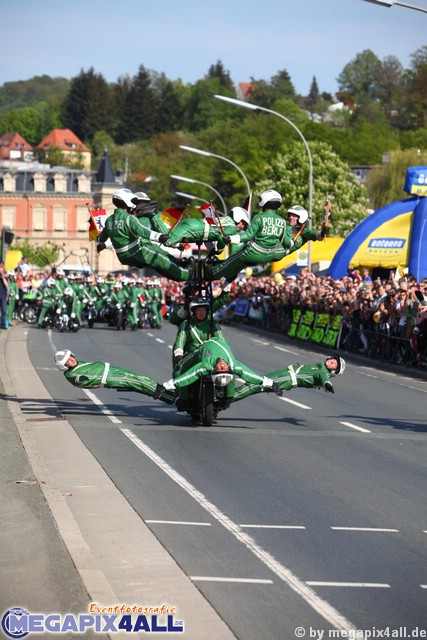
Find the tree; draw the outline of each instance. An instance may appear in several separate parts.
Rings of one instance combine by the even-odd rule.
[[[118,128],[118,141],[124,143],[148,138],[156,133],[156,124],[158,112],[158,97],[154,89],[153,82],[153,73],[141,65],[137,73],[133,78],[121,115],[121,122]]]
[[[369,100],[373,100],[377,97],[378,79],[381,67],[381,63],[378,57],[369,49],[358,54],[351,62],[346,65],[337,79],[340,92],[349,97],[356,103],[360,103]]]
[[[206,78],[214,78],[218,79],[221,87],[232,91],[234,90],[234,86],[228,70],[225,70],[223,63],[219,59],[215,65],[211,65],[208,71]]]
[[[54,243],[48,242],[42,245],[37,246],[28,240],[17,242],[11,249],[22,251],[22,256],[28,258],[29,263],[38,267],[43,268],[48,266],[51,267],[58,261],[62,247],[60,247]]]
[[[372,206],[377,209],[390,203],[405,197],[405,193],[403,190],[407,168],[411,166],[422,166],[427,164],[427,152],[412,148],[413,149],[399,150],[395,151],[390,154],[389,162],[380,166],[377,166],[370,171],[367,180],[367,188]]]
[[[0,135],[7,133],[19,132],[22,137],[30,144],[34,146],[40,141],[41,119],[40,113],[35,109],[31,107],[25,107],[12,110],[0,117]]]
[[[310,150],[313,161],[313,228],[319,228],[322,220],[325,200],[327,195],[331,193],[331,235],[338,236],[345,236],[353,230],[356,224],[366,217],[368,202],[365,190],[353,175],[350,169],[332,150],[330,146],[322,142],[310,142]],[[259,193],[268,188],[272,188],[280,192],[285,197],[284,208],[298,204],[308,209],[309,193],[309,163],[306,149],[302,142],[294,142],[291,146],[285,149],[280,153],[265,167],[266,178],[255,186],[255,192]]]
[[[70,90],[64,102],[62,119],[65,127],[70,129],[83,141],[90,141],[97,131],[111,129],[114,121],[114,115],[110,89],[108,84],[101,74],[96,74],[92,66],[87,72],[82,70],[78,76],[72,79]]]
[[[408,116],[407,120],[408,124],[411,128],[427,127],[427,46],[423,46],[414,53],[411,57],[411,68],[408,72],[407,77],[408,105]]]

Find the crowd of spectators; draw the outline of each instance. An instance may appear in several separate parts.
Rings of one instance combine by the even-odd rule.
[[[341,330],[337,347],[346,352],[361,352],[372,358],[415,366],[425,367],[427,360],[427,278],[418,283],[410,273],[398,278],[393,270],[386,279],[372,278],[368,270],[354,270],[342,278],[335,280],[328,276],[315,274],[306,269],[301,269],[298,276],[277,273],[273,276],[253,277],[244,277],[233,285],[232,295],[236,299],[242,298],[250,301],[248,312],[245,317],[236,317],[235,321],[255,324],[269,331],[287,334],[292,321],[294,309],[342,316]],[[250,313],[254,308],[259,310],[261,305],[261,313]]]

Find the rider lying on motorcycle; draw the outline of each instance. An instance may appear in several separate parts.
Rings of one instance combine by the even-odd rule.
[[[57,351],[53,360],[56,367],[63,372],[65,377],[72,385],[82,388],[93,388],[104,387],[114,389],[139,392],[154,398],[156,388],[160,386],[156,381],[149,377],[120,367],[110,365],[109,363],[97,361],[93,362],[86,362],[82,360],[77,360],[75,356],[69,349]],[[168,404],[173,404],[175,397],[174,392],[164,390],[163,392],[155,396],[156,398]]]
[[[284,390],[288,391],[295,387],[314,388],[322,388],[327,392],[334,393],[334,388],[330,380],[331,377],[343,374],[346,366],[344,359],[338,356],[334,355],[328,357],[322,362],[314,364],[302,365],[296,364],[290,365],[286,368],[268,373],[267,376],[273,379],[282,393]],[[251,395],[257,394],[269,390],[264,388],[258,384],[244,384],[237,388],[234,397],[234,403]]]
[[[277,393],[280,390],[278,386],[271,378],[259,375],[235,358],[227,342],[219,338],[210,338],[197,349],[186,356],[179,362],[174,371],[174,377],[158,386],[154,395],[155,398],[160,396],[164,391],[179,390],[179,396],[180,400],[188,398],[188,387],[201,377],[210,375],[218,386],[226,386],[226,397],[232,399],[235,391],[235,375],[239,377],[249,384],[258,385],[263,389],[269,389]]]

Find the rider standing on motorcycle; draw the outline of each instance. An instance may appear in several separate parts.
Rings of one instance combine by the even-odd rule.
[[[286,368],[268,373],[267,376],[273,379],[280,389],[288,391],[295,387],[312,388],[322,388],[327,392],[334,393],[334,388],[330,380],[331,376],[342,375],[344,372],[346,364],[343,358],[335,355],[327,357],[322,363],[303,365],[296,364],[290,365]],[[248,396],[267,391],[257,384],[241,385],[236,391],[234,397],[234,402],[241,400]]]
[[[81,360],[77,360],[74,355],[70,350],[65,349],[57,352],[53,360],[56,367],[63,372],[66,379],[72,384],[77,387],[84,388],[92,388],[103,387],[133,391],[154,397],[156,390],[159,386],[156,381],[149,377],[131,371],[127,369],[117,367],[104,362],[86,362]],[[174,404],[175,393],[164,391],[157,396],[157,398],[168,404]]]
[[[83,310],[84,287],[81,275],[77,276],[73,274],[69,274],[68,279],[68,283],[73,292],[73,303],[70,315],[71,318],[76,321],[80,328],[83,326],[82,312]]]
[[[225,342],[225,337],[220,326],[213,321],[210,314],[210,302],[207,298],[199,296],[191,300],[189,304],[189,317],[180,324],[172,350],[174,371],[176,366],[186,354],[190,353],[198,349],[201,345],[214,336],[219,338]]]

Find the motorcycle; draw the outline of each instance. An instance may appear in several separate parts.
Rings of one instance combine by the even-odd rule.
[[[178,398],[176,402],[176,410],[185,412],[191,417],[194,422],[202,422],[203,426],[211,426],[217,417],[219,412],[229,408],[232,400],[226,396],[226,390],[228,385],[216,385],[211,376],[202,376],[189,387],[189,397],[185,400]],[[230,373],[230,383],[232,378]]]
[[[77,332],[79,328],[79,325],[75,318],[68,314],[67,307],[65,304],[57,307],[54,320],[53,326],[61,332],[64,332],[65,330],[69,330],[73,332]]]
[[[85,311],[84,312],[84,317],[87,321],[88,325],[89,328],[93,328],[95,321],[97,313],[96,312],[95,301],[93,300],[84,300],[83,302],[85,306],[84,307]]]
[[[19,306],[18,316],[21,320],[30,324],[34,324],[37,322],[40,311],[40,305],[38,305],[38,297],[36,293],[29,292],[22,295],[22,299]]]

